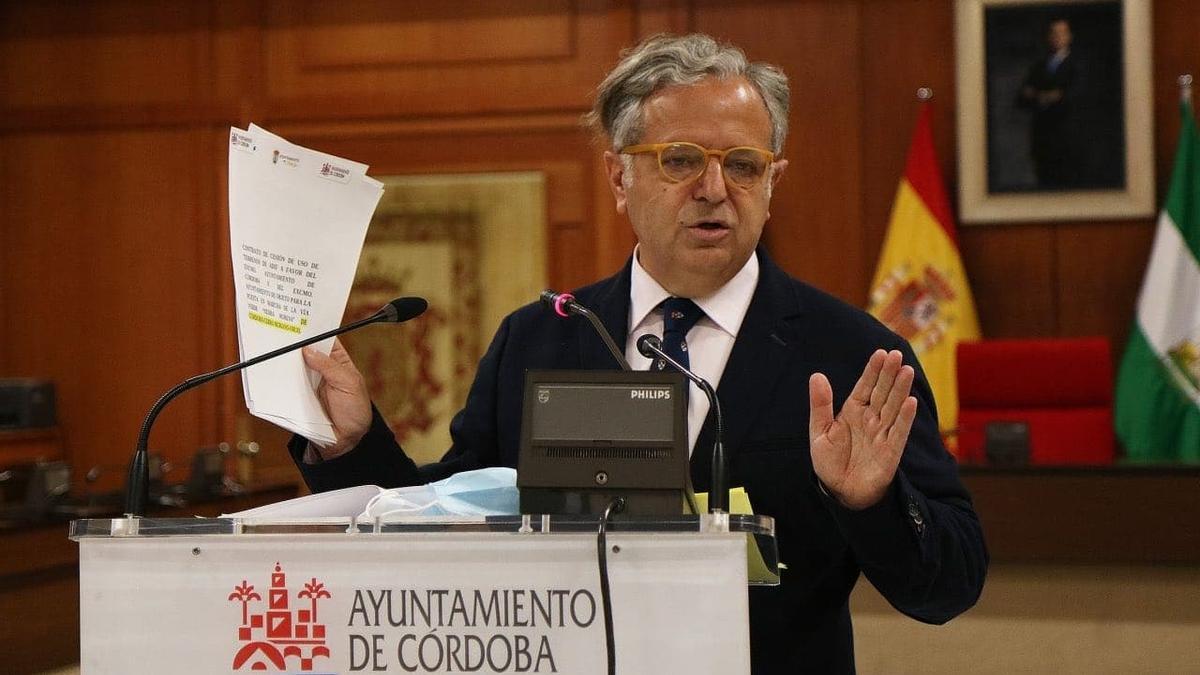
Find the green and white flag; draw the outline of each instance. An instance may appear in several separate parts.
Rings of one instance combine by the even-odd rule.
[[[1117,378],[1114,424],[1132,462],[1200,462],[1200,138],[1190,104],[1185,101],[1182,106],[1182,127],[1171,181],[1164,208],[1159,218],[1152,251],[1138,301],[1137,315]]]

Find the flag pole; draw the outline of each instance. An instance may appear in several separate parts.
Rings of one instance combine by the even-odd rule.
[[[917,89],[916,94],[918,101],[925,103],[930,101],[933,97],[933,91],[931,88],[922,86]]]
[[[1186,104],[1191,105],[1192,101],[1192,92],[1193,76],[1190,74],[1183,74],[1178,77],[1177,80],[1180,90],[1181,102]]]

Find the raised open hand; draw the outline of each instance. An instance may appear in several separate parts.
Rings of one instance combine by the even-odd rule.
[[[821,372],[810,376],[810,447],[813,466],[818,478],[835,499],[850,509],[861,510],[873,505],[883,497],[893,479],[916,415],[917,400],[909,395],[915,374],[912,367],[902,364],[902,354],[898,351],[885,352],[882,348],[872,354],[860,378],[835,418],[833,408],[833,392],[828,380]]]

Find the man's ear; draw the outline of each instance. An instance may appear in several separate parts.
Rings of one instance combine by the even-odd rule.
[[[776,186],[780,180],[789,163],[786,159],[775,161],[771,177],[772,187]]]
[[[770,219],[769,204],[770,200],[773,195],[774,187],[777,185],[788,165],[788,160],[779,160],[774,162],[770,170],[769,183],[766,190],[768,209],[766,216],[768,221]]]
[[[603,154],[608,181],[608,185],[614,196],[617,214],[626,214],[627,198],[624,180],[625,166],[620,155],[612,151],[607,151]]]

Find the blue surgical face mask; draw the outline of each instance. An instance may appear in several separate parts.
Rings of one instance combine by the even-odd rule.
[[[516,485],[516,472],[513,468],[495,467],[457,473],[443,480],[425,485],[383,490],[369,502],[360,518],[367,519],[419,515],[462,516],[519,515],[519,497]]]

